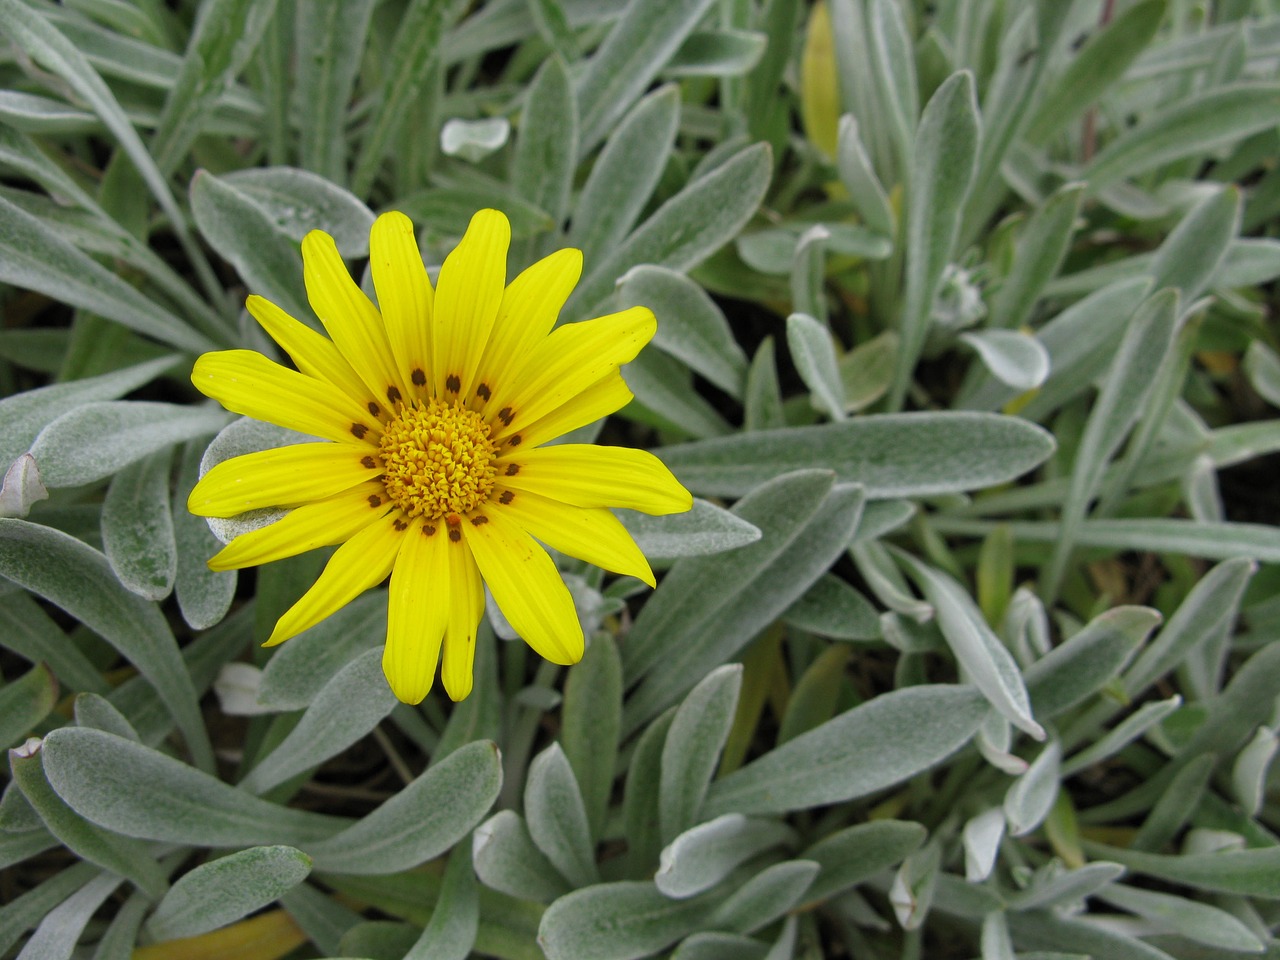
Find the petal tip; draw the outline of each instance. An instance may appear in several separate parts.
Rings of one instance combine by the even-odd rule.
[[[383,669],[385,677],[391,690],[398,700],[410,706],[420,704],[432,688],[434,680],[434,670],[422,676],[408,676],[405,672],[395,668],[387,662],[387,658],[384,656]]]

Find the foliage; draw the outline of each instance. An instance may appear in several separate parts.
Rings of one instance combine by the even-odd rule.
[[[1280,520],[1269,458],[1280,448],[1276,278],[1280,276],[1280,7],[1272,0],[973,0],[721,0],[355,0],[346,4],[285,0],[0,0],[0,467],[0,733],[11,752],[0,812],[0,957],[541,958],[1194,958],[1280,953],[1280,740]],[[619,512],[659,572],[658,590],[560,558],[589,640],[583,662],[567,669],[538,660],[490,607],[468,700],[396,704],[378,667],[387,603],[381,587],[274,651],[258,646],[320,568],[314,553],[243,574],[209,571],[205,560],[252,517],[210,527],[184,510],[189,491],[211,463],[287,439],[207,404],[188,381],[196,355],[217,348],[271,349],[240,306],[254,292],[313,326],[297,248],[307,230],[325,229],[360,277],[374,214],[396,208],[412,217],[432,274],[478,207],[503,209],[514,230],[508,276],[561,246],[580,247],[586,264],[562,322],[645,304],[660,317],[654,345],[623,371],[636,400],[598,429],[612,443],[653,449],[698,499],[691,513],[659,519]]]

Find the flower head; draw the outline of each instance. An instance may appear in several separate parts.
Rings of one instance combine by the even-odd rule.
[[[544,443],[620,409],[632,396],[618,370],[653,337],[657,321],[642,307],[553,329],[557,315],[581,274],[581,252],[560,249],[505,284],[509,223],[498,210],[478,211],[432,287],[407,216],[382,214],[371,228],[370,265],[378,306],[354,283],[329,234],[313,230],[302,243],[307,299],[330,337],[325,337],[260,297],[250,296],[247,309],[293,361],[296,371],[245,349],[204,354],[193,367],[193,384],[228,410],[321,438],[227,460],[209,469],[188,498],[192,513],[225,519],[263,506],[292,508],[280,521],[237,537],[209,561],[213,569],[236,569],[340,543],[317,581],[277,624],[266,644],[275,645],[307,629],[390,575],[388,627],[383,666],[393,691],[403,702],[418,703],[430,690],[439,660],[444,688],[457,701],[471,692],[476,630],[484,610],[484,583],[511,625],[539,654],[556,663],[573,664],[583,655],[583,636],[568,589],[542,543],[601,567],[655,584],[649,564],[609,507],[662,514],[689,510],[692,497],[654,456],[638,449]]]

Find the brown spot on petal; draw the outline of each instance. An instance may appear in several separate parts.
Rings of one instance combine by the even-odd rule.
[[[353,423],[349,431],[358,439],[363,439],[368,432],[368,428],[364,425],[359,423]]]
[[[376,494],[370,494],[367,499],[371,508],[376,508],[383,504],[382,498]]]
[[[509,490],[502,493],[499,498],[499,502],[504,505],[509,504],[514,500],[514,494]]]
[[[449,374],[446,379],[446,388],[449,392],[458,393],[461,388],[461,382],[459,377],[455,374]]]
[[[476,393],[482,400],[487,402],[492,396],[491,390],[486,383],[480,383],[476,389]]]
[[[437,526],[429,524],[424,524],[421,530],[422,534],[427,537],[434,536],[437,531]]]
[[[461,539],[461,530],[455,527],[451,527],[448,532],[449,538],[452,542],[459,542]]]
[[[497,415],[500,420],[506,425],[509,426],[514,418],[514,412],[510,406],[503,408]]]
[[[419,368],[412,371],[411,376],[412,383],[417,386],[423,386],[426,382],[426,376],[424,371],[420,368]]]
[[[372,415],[377,416],[380,411],[380,407],[377,403],[373,401],[369,401],[367,404],[367,408]]]
[[[393,521],[393,526],[396,531],[402,532],[408,528],[408,522],[403,519],[398,518]]]
[[[392,385],[387,388],[386,393],[389,402],[393,404],[401,401],[402,397],[400,392],[396,386]]]
[[[505,472],[506,476],[514,476],[518,474],[520,470],[520,465],[512,463],[508,465]]]
[[[376,467],[376,460],[371,456],[365,455],[361,461],[361,465],[368,469],[372,469]]]
[[[478,515],[469,519],[473,526],[480,526],[489,522],[489,518],[484,515]]]
[[[514,434],[507,441],[510,446],[514,447],[519,446],[522,441],[522,438],[520,434]]]

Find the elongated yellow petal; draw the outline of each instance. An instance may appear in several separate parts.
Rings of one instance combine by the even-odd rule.
[[[430,327],[433,309],[434,293],[419,250],[411,221],[402,213],[390,212],[377,217],[370,234],[370,266],[379,306],[397,367],[412,388],[417,388],[419,398],[429,395],[425,377],[432,371]]]
[[[611,571],[636,577],[652,586],[656,586],[654,575],[646,559],[627,530],[615,516],[603,507],[589,508],[571,505],[533,493],[504,489],[488,504],[492,511],[504,513],[535,537],[558,551]]]
[[[292,507],[329,497],[379,475],[383,470],[372,452],[354,444],[308,443],[288,446],[239,456],[215,465],[195,486],[188,499],[188,509],[201,517],[231,517],[249,510],[267,507]]]
[[[308,434],[341,442],[355,442],[367,437],[374,443],[381,430],[381,423],[338,387],[276,364],[260,354],[247,350],[230,350],[204,354],[195,362],[191,380],[198,390],[217,401],[230,411]]]
[[[333,554],[317,581],[279,620],[264,646],[273,646],[294,636],[319,622],[386,578],[391,571],[404,540],[409,525],[398,511],[393,511],[369,524],[341,545]]]
[[[510,229],[506,216],[495,210],[481,210],[474,215],[463,238],[445,260],[439,274],[435,297],[432,330],[433,389],[436,396],[448,400],[469,396],[474,383],[474,375],[489,338],[503,294]]]
[[[382,318],[377,309],[350,276],[331,236],[321,231],[311,231],[303,240],[304,279],[309,302],[336,346],[380,402],[394,404],[397,399],[408,395],[408,389],[396,365]]]
[[[237,537],[208,561],[209,568],[216,570],[238,569],[297,555],[309,550],[342,542],[367,525],[384,515],[390,509],[381,482],[369,481],[327,499],[299,507],[274,523]]]
[[[417,517],[407,532],[390,579],[387,637],[383,658],[383,669],[393,691],[402,702],[416,705],[430,692],[451,610],[455,603],[452,597],[448,558],[450,546],[444,532],[433,525],[434,535],[424,535],[424,523]]]
[[[316,379],[326,380],[340,388],[363,407],[376,398],[332,342],[266,299],[255,295],[247,298],[246,309],[293,360],[299,371]]]
[[[486,504],[461,525],[486,583],[499,607],[517,633],[544,658],[559,664],[575,664],[582,656],[584,639],[571,596],[549,555],[510,515]]]
[[[587,444],[562,444],[522,452],[516,451],[498,462],[498,472],[504,484],[517,490],[525,490],[581,507],[612,507],[632,509],[655,515],[683,512],[692,507],[692,496],[657,457],[646,451],[628,448],[598,446]],[[518,464],[518,473],[510,474],[510,463]]]
[[[480,573],[467,540],[449,543],[447,549],[451,594],[449,602],[449,619],[445,638],[441,678],[446,691],[452,700],[459,701],[468,697],[473,685],[473,670],[477,629],[484,610],[484,591]]]
[[[634,398],[619,371],[615,370],[519,432],[507,438],[503,449],[508,452],[525,451],[598,420],[622,408]],[[519,444],[511,442],[517,437],[521,438]]]
[[[561,326],[544,339],[532,353],[503,407],[495,411],[491,407],[485,414],[492,416],[497,440],[519,433],[537,420],[573,398],[634,357],[656,332],[656,321],[651,311],[644,307],[635,308],[587,321]]]
[[[490,403],[492,411],[501,409],[511,391],[515,375],[535,348],[551,330],[561,309],[581,275],[582,255],[580,250],[567,248],[555,252],[528,267],[509,284],[504,292],[491,335],[477,371],[473,407],[481,411]]]

